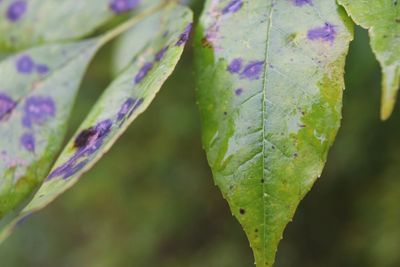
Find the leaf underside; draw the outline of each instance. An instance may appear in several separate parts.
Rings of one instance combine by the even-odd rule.
[[[163,84],[173,71],[182,53],[190,31],[192,19],[192,12],[187,8],[171,4],[153,15],[146,18],[125,34],[133,36],[129,40],[141,38],[146,40],[141,46],[133,45],[127,57],[132,59],[116,79],[105,91],[82,124],[77,132],[60,155],[46,179],[35,194],[30,202],[11,223],[3,223],[3,228],[0,234],[0,242],[8,236],[19,221],[36,211],[42,209],[69,188],[73,186],[84,172],[88,170],[98,161],[130,124],[134,120],[148,107]],[[143,29],[149,33],[143,36]]]
[[[352,23],[335,1],[287,0],[282,1],[264,0],[207,0],[196,33],[196,61],[199,109],[201,114],[203,143],[216,182],[229,204],[233,214],[239,220],[247,235],[254,253],[257,266],[272,266],[277,247],[286,225],[293,217],[296,207],[322,172],[329,148],[332,144],[340,124],[345,57],[353,34]]]
[[[381,111],[381,118],[384,120],[388,119],[393,111],[395,105],[400,84],[400,2],[396,0],[383,0],[371,1],[349,0],[339,0],[338,2],[343,5],[348,13],[358,25],[369,30],[372,49],[376,56],[382,68],[382,88]]]

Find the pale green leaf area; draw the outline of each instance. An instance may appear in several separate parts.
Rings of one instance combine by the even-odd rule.
[[[14,50],[27,47],[33,45],[80,38],[91,33],[114,17],[120,16],[126,14],[126,12],[115,12],[111,7],[112,0],[86,0],[84,1],[78,0],[4,0],[0,2],[0,49]],[[148,0],[141,1],[132,10],[135,14],[154,5],[159,4],[162,0]],[[18,15],[14,15],[15,19],[10,19],[8,14],[10,9],[16,2],[23,3],[19,5],[19,10],[15,11]]]
[[[379,0],[371,1],[349,0],[338,0],[339,3],[344,6],[347,12],[357,24],[369,30],[370,39],[372,48],[382,68],[382,87],[381,110],[381,118],[384,120],[388,119],[392,113],[395,105],[400,84],[400,2],[396,0]]]
[[[187,40],[188,34],[192,20],[192,14],[190,10],[184,7],[169,4],[165,9],[143,20],[127,34],[132,35],[137,38],[144,38],[142,28],[146,28],[152,38],[147,39],[147,45],[138,50],[132,50],[134,58],[119,76],[105,91],[59,157],[48,177],[43,183],[30,202],[13,222],[2,230],[1,239],[7,237],[18,221],[31,213],[44,207],[77,182],[79,177],[94,165],[112,145],[116,140],[126,129],[130,123],[134,120],[148,107],[163,84],[173,71],[183,51],[184,45]],[[158,26],[154,27],[154,20],[158,20]],[[158,33],[154,37],[153,30]],[[95,138],[99,139],[92,142]]]
[[[262,0],[241,1],[209,0],[206,4],[197,29],[196,40],[196,59],[198,90],[198,99],[202,122],[203,143],[216,183],[229,203],[233,215],[238,218],[246,233],[254,253],[257,267],[272,266],[277,248],[285,227],[292,218],[297,206],[321,173],[328,153],[340,125],[345,57],[353,34],[353,25],[344,12],[334,0],[320,1],[284,1]]]
[[[0,63],[0,94],[4,105],[6,97],[15,104],[10,109],[2,112],[0,122],[0,218],[20,203],[40,184],[47,173],[56,154],[62,143],[66,128],[66,123],[68,119],[82,78],[87,66],[100,44],[98,38],[78,43],[70,44],[61,44],[47,45],[27,50],[8,58]]]

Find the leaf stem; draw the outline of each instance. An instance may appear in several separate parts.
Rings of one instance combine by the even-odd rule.
[[[100,46],[110,41],[121,34],[125,32],[137,24],[142,20],[148,16],[149,16],[161,10],[165,7],[170,4],[172,4],[168,1],[162,3],[148,9],[147,9],[136,16],[135,16],[111,30],[106,33],[100,38],[99,43]]]

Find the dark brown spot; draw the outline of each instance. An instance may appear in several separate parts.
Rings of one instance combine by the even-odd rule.
[[[207,37],[203,37],[201,41],[201,44],[203,48],[208,48],[212,49],[213,47],[212,43],[209,41]]]
[[[96,130],[92,127],[87,129],[86,129],[81,132],[76,138],[74,144],[75,147],[78,148],[85,147],[89,142],[90,138],[96,135]]]
[[[246,213],[245,209],[241,208],[240,209],[239,211],[241,215],[244,215]]]

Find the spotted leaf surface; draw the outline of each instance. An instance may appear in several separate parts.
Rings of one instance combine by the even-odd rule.
[[[99,46],[99,42],[95,39],[78,43],[68,44],[57,44],[43,46],[24,51],[7,59],[0,63],[0,218],[19,204],[40,184],[47,173],[61,144],[66,128],[66,122],[69,116],[79,85],[88,63]]]
[[[132,121],[136,119],[149,105],[167,78],[173,71],[181,55],[190,31],[192,19],[191,11],[183,6],[169,5],[165,9],[145,19],[130,32],[136,38],[147,38],[143,35],[142,27],[152,31],[158,32],[158,34],[148,39],[146,45],[140,48],[133,46],[132,54],[133,59],[119,76],[106,90],[82,124],[73,138],[61,154],[48,176],[31,201],[22,211],[18,219],[13,222],[3,230],[0,239],[6,238],[18,220],[47,205],[55,198],[76,183],[79,177],[92,166],[106,152]],[[158,25],[153,24],[154,20],[158,20]]]
[[[7,49],[13,49],[30,46],[34,44],[79,38],[93,32],[97,28],[109,20],[114,17],[146,8],[155,3],[159,4],[160,0],[81,0],[77,1],[53,0],[2,0],[0,3],[0,48]]]
[[[344,64],[349,44],[352,38],[352,24],[334,0],[319,1],[305,0],[208,0],[196,32],[196,60],[198,87],[198,98],[203,130],[203,144],[216,182],[229,204],[233,214],[241,223],[247,235],[254,253],[257,266],[272,266],[277,247],[286,225],[292,218],[298,204],[320,175],[327,157],[328,149],[332,144],[340,124],[341,114]]]
[[[396,0],[358,1],[360,0],[339,0],[338,2],[343,5],[348,13],[358,25],[369,30],[370,39],[372,48],[382,68],[382,88],[381,111],[381,118],[384,120],[390,117],[395,105],[398,91],[400,86],[400,2]]]

